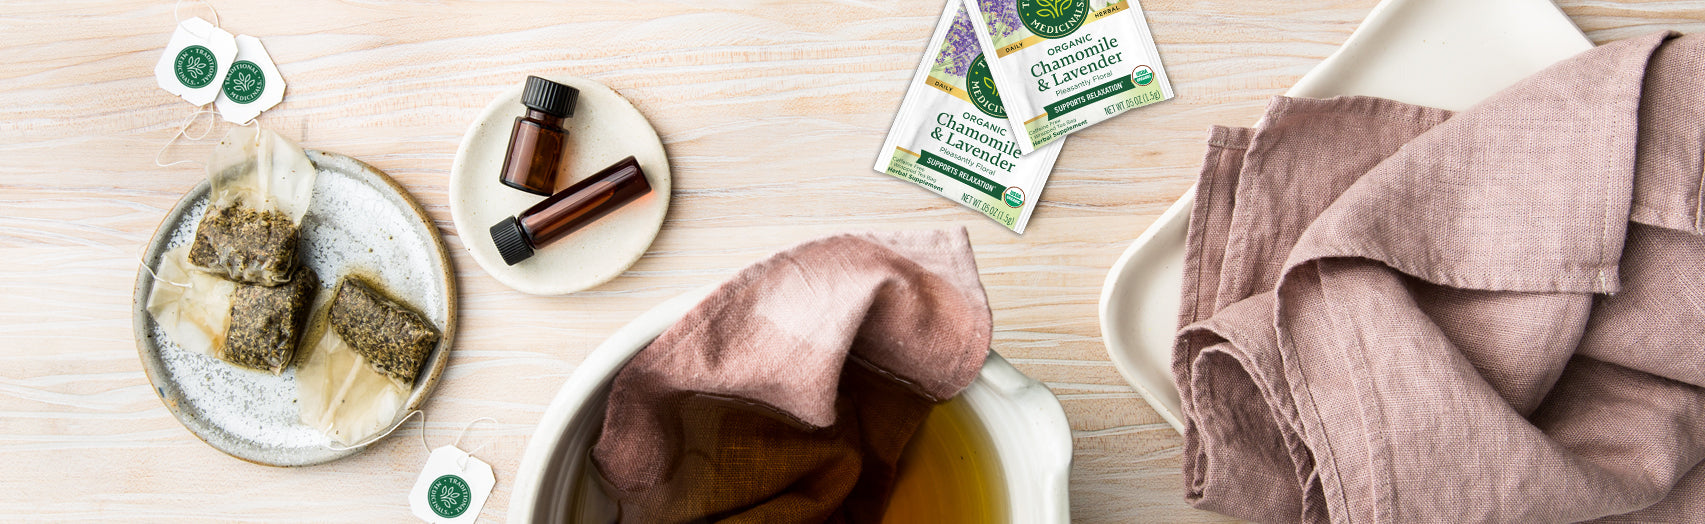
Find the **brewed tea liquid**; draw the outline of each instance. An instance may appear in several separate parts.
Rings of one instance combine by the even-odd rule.
[[[942,524],[996,524],[1009,522],[1004,480],[995,459],[992,440],[964,400],[956,398],[933,408],[908,444],[899,461],[895,487],[883,520],[885,524],[921,523]],[[569,522],[578,524],[615,522],[618,514],[617,505],[603,493],[591,467],[582,472],[569,514]]]
[[[919,523],[1008,523],[1005,482],[995,458],[991,439],[964,399],[956,398],[935,407],[908,444],[899,461],[896,484],[883,520],[884,524]]]

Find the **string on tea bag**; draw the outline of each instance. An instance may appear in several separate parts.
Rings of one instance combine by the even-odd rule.
[[[192,286],[188,283],[182,283],[170,280],[159,276],[155,271],[145,260],[141,251],[146,250],[149,246],[144,244],[138,252],[133,254],[136,261],[150,276],[154,280],[181,288],[188,289]]]
[[[198,0],[196,1],[206,6],[212,14],[213,22],[213,27],[219,27],[219,20],[217,10],[210,3],[205,0]],[[179,10],[184,0],[177,0],[174,5],[174,19],[175,23],[181,23],[183,20],[179,14]]]
[[[215,120],[209,120],[209,124],[199,135],[191,136],[187,133],[188,128],[203,114],[217,114],[217,111],[209,110],[204,105],[199,107],[189,115],[177,129],[173,135],[157,152],[155,158],[155,164],[159,167],[166,167],[186,163],[192,163],[205,166],[205,163],[197,160],[189,159],[180,160],[169,163],[163,163],[160,157],[181,137],[196,141],[203,140],[216,124]]]

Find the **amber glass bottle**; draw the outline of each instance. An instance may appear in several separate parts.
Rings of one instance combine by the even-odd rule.
[[[553,189],[558,166],[562,159],[565,139],[568,133],[563,126],[563,119],[573,116],[579,92],[575,88],[533,76],[528,76],[521,101],[527,109],[526,115],[516,118],[500,178],[501,182],[507,186],[540,195],[550,195]]]
[[[517,216],[505,219],[489,229],[494,243],[507,265],[514,265],[532,256],[535,250],[568,234],[649,192],[651,187],[636,159],[630,156],[532,206]]]

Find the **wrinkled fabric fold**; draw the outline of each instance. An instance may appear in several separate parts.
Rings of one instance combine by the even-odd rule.
[[[800,244],[746,268],[720,286],[626,364],[612,380],[602,432],[591,453],[609,495],[619,503],[622,522],[665,523],[719,521],[754,522],[878,522],[882,517],[901,452],[935,403],[956,396],[977,376],[990,347],[992,320],[965,229],[837,235]]]
[[[1217,128],[1212,132],[1188,232],[1183,298],[1172,367],[1185,413],[1185,497],[1197,507],[1263,522],[1572,522],[1606,517],[1704,521],[1696,472],[1705,456],[1705,241],[1701,236],[1702,155],[1705,151],[1705,40],[1660,33],[1601,46],[1553,66],[1459,114],[1362,96],[1320,100],[1276,98],[1256,129]]]

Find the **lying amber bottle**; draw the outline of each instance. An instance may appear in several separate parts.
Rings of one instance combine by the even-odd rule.
[[[517,216],[506,219],[489,228],[492,239],[507,265],[514,265],[532,256],[537,249],[559,239],[650,191],[651,187],[636,159],[630,156],[532,206]]]
[[[578,92],[575,88],[533,76],[528,76],[521,101],[527,110],[524,116],[516,118],[500,178],[501,182],[507,186],[540,195],[550,195],[554,187],[556,174],[562,158],[567,132],[563,125],[563,120],[573,115],[577,102]]]

